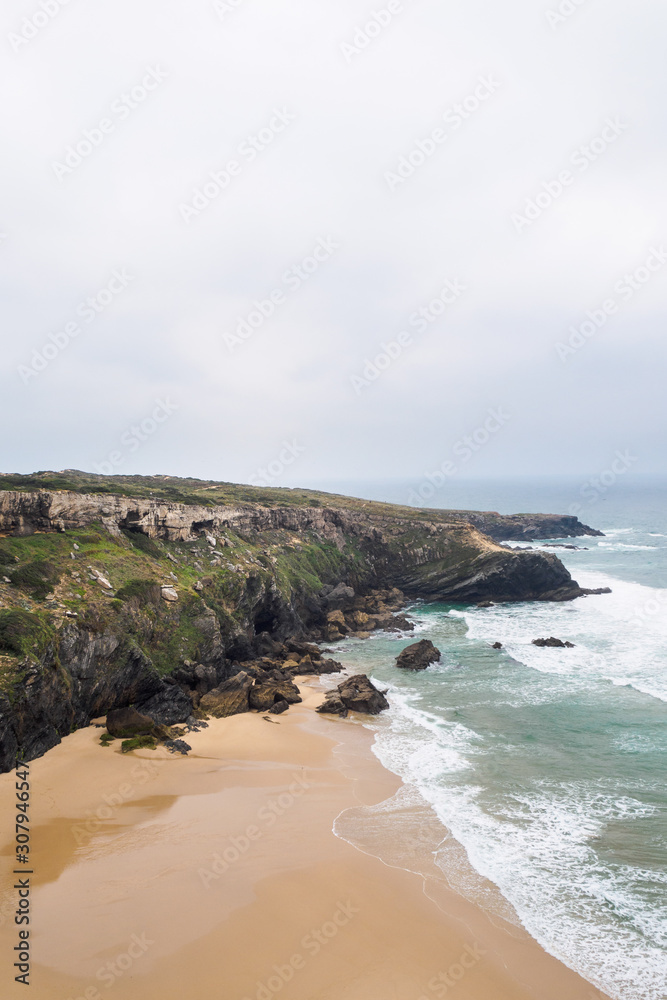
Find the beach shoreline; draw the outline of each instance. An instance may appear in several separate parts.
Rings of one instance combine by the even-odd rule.
[[[436,878],[395,867],[331,832],[337,817],[387,801],[401,788],[401,780],[382,766],[372,752],[373,734],[357,721],[321,717],[314,712],[322,691],[300,680],[304,701],[276,720],[252,714],[210,721],[209,727],[188,737],[193,749],[188,757],[171,757],[163,748],[121,756],[118,745],[99,747],[100,728],[82,729],[31,765],[34,874],[32,878],[31,985],[35,1000],[111,997],[115,1000],[175,1000],[185,995],[248,1000],[424,1000],[452,995],[463,1000],[587,1000],[604,995],[548,954],[526,932],[464,899]],[[3,996],[24,996],[13,979],[11,956],[16,929],[6,903],[13,900],[11,875],[5,876],[2,899]],[[0,807],[5,818],[11,817],[14,775],[0,778]],[[9,823],[2,823],[2,853],[11,865]]]

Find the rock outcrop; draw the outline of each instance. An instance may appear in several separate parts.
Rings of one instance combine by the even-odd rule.
[[[168,726],[186,722],[192,716],[193,706],[192,697],[181,688],[175,685],[168,685],[150,698],[136,706],[137,711],[152,718],[157,724]]]
[[[110,735],[116,738],[126,739],[138,736],[149,736],[159,739],[169,738],[171,734],[163,727],[157,725],[154,719],[140,713],[132,707],[110,711],[107,716],[107,729]]]
[[[242,671],[233,676],[203,697],[200,702],[200,710],[216,718],[223,718],[250,711],[249,695],[253,685],[253,679],[246,673]]]
[[[441,653],[430,640],[422,640],[407,647],[400,653],[396,659],[396,667],[413,671],[421,671],[426,669],[431,664],[439,661],[441,657]]]
[[[279,671],[265,672],[261,677],[256,678],[255,683],[249,692],[249,702],[250,708],[262,712],[271,710],[274,705],[285,701],[288,705],[300,703],[302,699],[298,688],[286,674]]]
[[[279,700],[272,705],[269,709],[269,714],[282,714],[289,709],[289,703],[284,700]]]
[[[550,637],[548,638],[540,638],[532,640],[532,644],[541,647],[568,648],[574,648],[575,644],[569,641],[564,641],[554,637]]]
[[[451,514],[473,525],[490,537],[498,541],[522,541],[591,536],[604,537],[604,533],[580,522],[576,516],[570,515],[536,514],[501,515],[496,512],[476,512],[456,511]]]
[[[350,711],[375,715],[389,708],[389,703],[383,693],[377,689],[366,675],[356,675],[345,680],[336,688],[326,693],[324,702],[318,707],[317,712],[324,714],[335,714],[345,718]]]
[[[362,595],[355,593],[354,588],[338,586],[332,593],[328,587],[324,587],[320,595],[326,610],[326,625],[317,635],[329,642],[337,641],[345,636],[367,637],[372,631],[382,630],[391,632],[410,631],[414,630],[414,623],[404,615],[395,613],[405,605],[406,598],[403,592],[397,588],[385,591],[375,591],[370,594]],[[334,610],[330,610],[332,605],[331,598],[335,593]]]

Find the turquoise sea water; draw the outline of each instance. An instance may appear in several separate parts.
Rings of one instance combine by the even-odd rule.
[[[664,1000],[667,994],[667,489],[665,483],[618,483],[606,500],[582,506],[581,519],[604,531],[606,537],[561,540],[586,547],[580,551],[554,549],[583,586],[610,586],[614,593],[561,604],[523,603],[483,609],[451,604],[417,605],[411,610],[418,630],[410,635],[379,634],[368,640],[346,640],[331,647],[347,667],[366,672],[388,689],[392,712],[374,723],[376,756],[407,783],[407,792],[428,803],[443,825],[443,842],[435,856],[457,889],[473,896],[480,891],[464,875],[457,886],[449,830],[463,847],[474,870],[497,886],[529,932],[549,951],[617,1000]],[[577,483],[460,483],[440,500],[443,507],[562,513],[580,499]],[[395,655],[416,638],[430,638],[442,652],[442,662],[417,675],[395,669]],[[550,634],[575,643],[575,649],[537,648],[530,640]],[[402,486],[357,490],[357,494],[398,501]],[[359,843],[350,822],[338,824],[337,833]],[[501,652],[490,648],[495,640],[504,643]]]

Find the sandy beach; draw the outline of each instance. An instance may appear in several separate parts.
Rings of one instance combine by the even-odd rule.
[[[451,996],[466,1000],[589,1000],[600,993],[544,951],[523,930],[487,913],[433,879],[390,866],[332,834],[332,824],[343,810],[373,805],[392,797],[401,783],[372,756],[372,734],[355,722],[321,717],[312,711],[322,694],[303,686],[304,702],[270,723],[256,713],[210,722],[209,728],[188,738],[194,750],[187,758],[169,756],[164,749],[121,755],[117,744],[101,749],[95,726],[76,733],[30,767],[33,864],[31,879],[31,995],[38,1000],[111,997],[115,1000],[179,1000],[183,996],[238,1000],[422,1000]],[[19,938],[13,920],[16,892],[12,887],[14,774],[0,777],[4,870],[0,917],[3,961],[2,996],[24,997],[24,986],[13,981],[11,954]]]

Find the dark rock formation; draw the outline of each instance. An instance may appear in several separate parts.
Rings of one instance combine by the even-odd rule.
[[[201,696],[215,688],[220,680],[216,666],[212,663],[206,664],[196,663],[186,660],[175,668],[171,675],[170,679],[185,689],[189,698],[191,693]]]
[[[201,698],[199,707],[204,712],[217,718],[222,718],[249,711],[250,707],[249,700],[249,694],[253,684],[253,679],[243,671],[235,675]]]
[[[543,547],[553,548],[557,548],[576,551],[588,551],[588,547],[582,546],[577,546],[572,544],[554,543],[544,543]]]
[[[422,640],[405,648],[396,659],[396,667],[416,671],[425,670],[429,665],[440,660],[441,653],[430,640]]]
[[[336,587],[332,588],[328,587],[323,589],[322,594],[324,603],[328,610],[339,610],[352,607],[355,597],[355,593],[353,589],[343,583],[339,583]]]
[[[547,638],[541,638],[533,640],[531,643],[539,647],[574,648],[575,644],[568,641],[564,641],[554,637]]]
[[[593,536],[604,537],[604,533],[580,522],[575,515],[529,514],[501,515],[495,512],[475,512],[457,511],[449,513],[453,516],[467,521],[496,541],[517,541],[572,537]]]
[[[387,591],[377,591],[363,596],[355,595],[353,601],[349,599],[346,607],[327,611],[326,622],[320,637],[330,642],[336,641],[347,635],[352,635],[363,638],[368,637],[372,631],[382,630],[391,632],[408,631],[414,630],[414,623],[404,615],[395,613],[396,609],[404,606],[406,601],[405,595],[397,588]],[[329,600],[325,592],[324,601]]]
[[[326,659],[322,658],[314,660],[304,657],[295,667],[288,668],[295,676],[318,675],[338,673],[343,670],[343,666],[339,662],[332,659]]]
[[[113,710],[108,713],[106,722],[108,733],[116,738],[126,739],[138,736],[152,736],[159,739],[169,738],[170,734],[166,728],[156,724],[152,718],[142,714],[132,707]]]
[[[164,742],[164,746],[172,753],[179,753],[186,756],[193,748],[183,740],[169,740]]]
[[[494,649],[499,650],[503,648],[503,644],[498,641],[494,643],[493,642],[492,647]]]
[[[334,689],[326,693],[324,702],[317,708],[317,713],[338,715],[341,717],[346,717],[348,713],[348,709],[341,697],[338,689]]]
[[[262,712],[269,711],[277,702],[286,701],[289,705],[302,702],[298,687],[285,675],[276,670],[272,675],[266,675],[264,679],[257,680],[249,692],[249,708]]]
[[[154,695],[149,699],[136,705],[137,711],[149,717],[160,725],[171,726],[177,723],[185,722],[192,714],[193,709],[192,698],[179,687],[174,685],[166,685],[162,690]]]
[[[285,700],[281,700],[274,703],[269,710],[269,714],[281,714],[285,712],[289,709],[289,703]]]
[[[349,710],[367,714],[378,714],[389,707],[389,703],[382,692],[377,689],[366,675],[356,675],[345,680],[335,689],[326,693],[324,702],[316,711],[325,714],[337,714],[345,718]]]
[[[189,732],[199,732],[201,729],[208,728],[208,722],[197,718],[191,715],[186,721],[186,727]]]
[[[398,582],[406,593],[419,596],[426,600],[434,601],[446,599],[458,603],[476,603],[492,599],[496,602],[528,600],[545,601],[567,601],[586,593],[572,578],[568,570],[554,554],[523,549],[509,550],[490,542],[477,548],[464,546],[455,559],[448,559],[444,552],[441,558],[431,560],[427,566],[416,566],[397,571]]]

